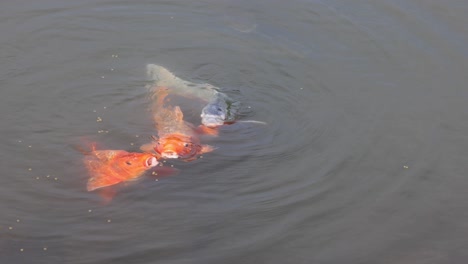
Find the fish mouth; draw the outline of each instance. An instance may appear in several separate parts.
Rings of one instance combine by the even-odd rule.
[[[164,158],[173,159],[177,159],[179,157],[177,153],[175,152],[164,152],[160,154],[162,155],[161,156]]]
[[[158,165],[158,162],[156,158],[155,157],[151,157],[147,159],[145,165],[148,167],[153,167]]]
[[[224,119],[219,118],[221,117],[217,117],[209,116],[211,117],[203,116],[202,119],[202,124],[208,127],[213,127],[220,126],[224,124]]]

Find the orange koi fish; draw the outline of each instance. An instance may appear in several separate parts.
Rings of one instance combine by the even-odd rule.
[[[87,185],[87,190],[92,191],[101,188],[136,179],[149,169],[158,165],[158,161],[154,155],[149,153],[143,153],[129,152],[122,150],[96,150],[94,144],[92,147],[92,151],[85,153],[84,162],[89,172],[90,176]]]
[[[199,138],[199,134],[204,131],[200,131],[192,124],[183,120],[183,114],[179,106],[165,106],[165,102],[164,100],[168,94],[167,89],[160,87],[155,87],[154,96],[156,99],[152,107],[154,121],[158,132],[158,136],[153,143],[141,146],[141,149],[147,151],[152,149],[163,158],[172,159],[181,159],[185,161],[190,161],[196,159],[197,155],[213,151],[214,149],[212,146],[201,144]]]

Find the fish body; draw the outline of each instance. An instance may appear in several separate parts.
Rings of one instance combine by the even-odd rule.
[[[179,95],[190,98],[198,98],[206,103],[201,112],[201,122],[204,126],[212,128],[228,123],[234,122],[237,116],[240,107],[240,103],[228,97],[225,93],[219,92],[219,88],[207,83],[195,83],[184,80],[177,77],[167,69],[161,66],[153,64],[147,64],[147,73],[149,78],[155,82],[153,86],[160,87],[166,87],[170,93]]]
[[[168,105],[165,99],[168,94],[168,89],[161,87],[156,87],[153,92],[154,101],[152,107],[153,116],[157,131],[158,131],[158,137],[154,142],[150,144],[150,147],[163,158],[173,159],[178,158],[187,161],[195,159],[197,155],[212,151],[214,148],[208,145],[201,144],[199,138],[199,133],[196,127],[183,119],[183,114],[179,106],[174,106]],[[142,146],[142,149],[148,150],[148,146]]]
[[[150,153],[145,153],[129,152],[122,150],[96,150],[93,146],[93,150],[86,154],[83,160],[85,165],[88,170],[90,177],[87,183],[87,190],[91,191],[123,182],[133,180],[141,176],[147,170],[158,165],[158,161],[154,155]]]

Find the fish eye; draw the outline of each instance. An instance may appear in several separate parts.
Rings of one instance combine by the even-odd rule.
[[[127,166],[128,165],[132,165],[133,164],[129,161],[126,161]]]
[[[189,147],[189,145],[190,144],[186,143],[185,142],[184,147]]]

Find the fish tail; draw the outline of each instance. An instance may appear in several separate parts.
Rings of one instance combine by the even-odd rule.
[[[181,82],[181,80],[175,76],[175,75],[165,68],[161,66],[154,64],[148,64],[146,68],[147,68],[147,77],[151,80],[155,82],[156,86],[172,86],[176,85]]]
[[[158,81],[161,79],[163,71],[167,71],[167,70],[161,66],[154,64],[149,64],[146,66],[147,72],[147,76],[150,80],[154,81]]]

